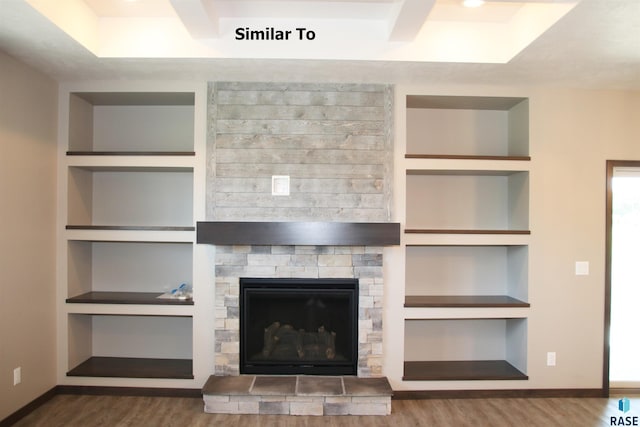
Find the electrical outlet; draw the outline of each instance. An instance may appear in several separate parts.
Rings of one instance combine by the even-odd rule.
[[[547,355],[547,366],[556,366],[556,353],[554,352],[548,352]]]
[[[13,370],[13,385],[15,386],[21,383],[21,367],[18,367]]]

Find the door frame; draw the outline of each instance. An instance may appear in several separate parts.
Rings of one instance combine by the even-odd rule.
[[[612,182],[615,167],[627,167],[640,168],[640,161],[624,160],[606,160],[606,167],[606,232],[605,236],[606,248],[605,268],[604,323],[603,381],[602,388],[604,397],[609,397],[610,389],[609,379],[610,369],[610,342],[611,310],[612,248],[612,211],[613,205]]]

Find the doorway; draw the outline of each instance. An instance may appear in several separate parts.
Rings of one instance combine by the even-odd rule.
[[[605,372],[604,385],[607,392],[609,388],[640,388],[640,343],[636,338],[637,334],[634,330],[640,322],[640,267],[638,255],[640,248],[640,162],[620,161],[607,161],[607,246],[605,315],[607,324],[605,326]]]

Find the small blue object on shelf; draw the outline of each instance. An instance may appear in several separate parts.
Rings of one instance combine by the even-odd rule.
[[[191,299],[192,297],[192,286],[186,283],[182,283],[179,287],[172,290],[171,291],[171,295],[176,298],[179,299]]]

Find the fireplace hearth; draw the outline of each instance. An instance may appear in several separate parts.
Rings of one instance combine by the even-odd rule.
[[[356,375],[358,354],[358,279],[240,278],[240,374],[291,375],[295,374],[318,375]]]

